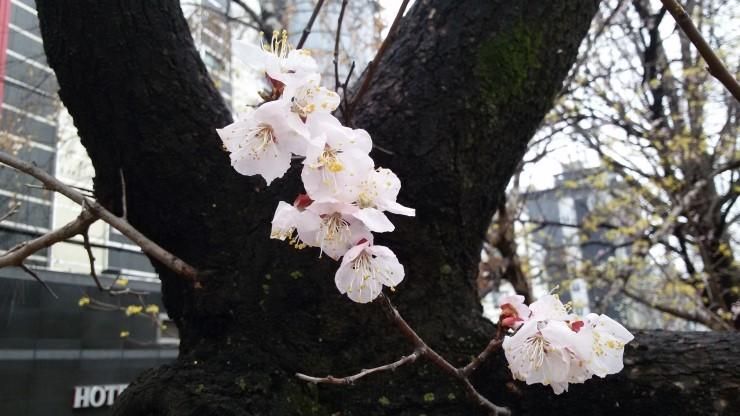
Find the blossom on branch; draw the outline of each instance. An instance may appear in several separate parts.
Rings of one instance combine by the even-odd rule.
[[[264,43],[264,34],[260,32],[260,43],[258,47],[254,42],[239,40],[234,44],[234,55],[243,62],[254,69],[264,73],[273,80],[277,80],[284,84],[298,77],[318,72],[318,66],[308,50],[296,50],[289,44],[287,30],[273,32],[270,44]]]
[[[319,248],[319,256],[325,254],[335,260],[344,257],[335,277],[336,288],[355,302],[366,303],[376,298],[385,286],[393,288],[403,280],[403,267],[389,248],[373,245],[373,232],[390,232],[396,228],[384,212],[415,216],[415,211],[396,202],[401,186],[399,178],[390,170],[376,167],[369,154],[373,147],[371,137],[365,130],[346,127],[331,114],[339,106],[340,98],[337,93],[321,86],[316,64],[308,51],[292,49],[285,31],[275,31],[269,45],[263,42],[260,47],[248,42],[237,42],[234,53],[247,64],[264,73],[272,84],[273,92],[262,96],[266,101],[240,120],[217,131],[230,155],[232,166],[242,175],[261,175],[268,184],[285,174],[296,156],[304,158],[301,176],[306,194],[299,194],[293,204],[280,201],[273,217],[270,238],[286,241],[299,250],[308,246]]]
[[[359,303],[366,303],[375,299],[381,292],[383,286],[393,288],[404,279],[404,269],[393,252],[388,247],[371,245],[369,241],[364,241],[350,249],[344,256],[341,264],[335,275],[335,283],[341,294],[346,294],[352,300]]]
[[[261,175],[268,185],[275,179],[283,176],[290,166],[292,154],[305,154],[307,146],[308,130],[301,122],[289,123],[289,104],[278,100],[265,103],[247,115],[244,119],[217,130],[223,142],[225,148],[229,151],[232,164],[236,171],[244,175]]]
[[[519,329],[512,335],[504,337],[503,346],[505,354],[514,378],[530,384],[538,383],[551,386],[556,395],[568,390],[568,384],[585,382],[594,375],[601,377],[622,371],[624,346],[634,338],[623,326],[605,315],[590,314],[584,318],[580,318],[568,312],[568,308],[554,295],[547,295],[527,307],[523,302],[523,297],[512,296],[504,297],[501,302],[502,312],[502,326]]]
[[[524,296],[520,295],[503,296],[499,301],[502,311],[500,317],[501,322],[504,327],[516,329],[529,319],[531,312],[529,308],[524,303]]]

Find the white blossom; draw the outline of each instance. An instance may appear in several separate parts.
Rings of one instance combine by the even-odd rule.
[[[356,207],[347,204],[335,203],[322,203],[314,202],[298,215],[296,230],[301,241],[306,245],[320,248],[320,253],[324,253],[336,261],[361,240],[372,241],[373,237],[369,228],[353,215],[357,211]]]
[[[357,199],[359,191],[359,184],[373,171],[374,163],[368,154],[371,147],[371,142],[368,134],[363,130],[350,129],[339,125],[337,120],[331,115],[325,115],[309,121],[308,124],[312,137],[308,145],[301,176],[306,190],[310,197],[317,201],[339,201],[349,203],[353,202]]]
[[[223,142],[225,148],[229,151],[232,165],[238,172],[244,175],[262,175],[268,185],[276,178],[282,177],[290,166],[291,154],[305,154],[309,132],[304,125],[286,122],[288,109],[285,102],[273,101],[262,105],[250,113],[243,119],[227,126],[217,131]]]
[[[508,362],[514,378],[525,381],[528,385],[538,383],[551,386],[556,394],[560,394],[567,389],[570,367],[573,362],[571,355],[575,352],[567,348],[575,342],[576,333],[563,321],[540,321],[531,319],[523,324],[514,335],[505,337],[503,344],[504,352]]]
[[[394,288],[404,279],[404,269],[393,252],[385,246],[375,246],[366,241],[350,249],[344,256],[341,264],[335,275],[335,283],[341,294],[346,294],[352,300],[359,303],[366,303],[375,299],[381,292],[383,286]]]
[[[265,44],[261,33],[259,43],[240,40],[234,43],[234,55],[239,59],[256,70],[264,73],[272,79],[279,81],[284,84],[292,81],[296,78],[301,78],[308,74],[312,74],[318,72],[318,65],[311,55],[310,51],[303,49],[295,50],[289,43],[286,31],[274,31],[270,44]]]
[[[269,44],[238,41],[233,47],[237,57],[265,75],[272,85],[272,92],[261,95],[268,101],[238,121],[217,131],[229,153],[232,165],[242,175],[262,175],[268,185],[276,178],[283,176],[290,166],[293,156],[304,157],[301,177],[306,193],[298,195],[294,203],[279,202],[273,218],[270,238],[284,240],[299,249],[312,245],[333,259],[344,258],[335,276],[335,282],[340,292],[357,302],[366,303],[376,298],[384,286],[393,287],[403,280],[405,270],[389,248],[373,245],[373,232],[387,232],[395,229],[384,211],[413,217],[416,211],[398,203],[397,198],[401,187],[400,180],[391,170],[376,167],[369,154],[372,149],[372,140],[365,130],[345,127],[331,114],[341,103],[337,93],[320,85],[321,76],[316,63],[307,50],[294,50],[289,43],[286,31],[275,31]]]
[[[589,370],[594,374],[602,378],[610,374],[615,374],[619,372],[623,369],[623,355],[625,345],[635,337],[620,324],[612,319],[605,315],[592,314],[586,315],[584,328],[578,331],[586,337],[590,336],[592,341],[591,346],[592,354],[587,363]]]
[[[300,249],[305,247],[296,234],[300,213],[314,202],[305,194],[299,194],[292,205],[282,201],[280,201],[274,215],[272,222],[272,226],[270,238],[282,240],[288,240],[290,244]]]
[[[310,74],[302,76],[294,76],[285,83],[285,89],[281,98],[291,103],[291,111],[305,121],[311,118],[315,114],[321,114],[328,115],[337,108],[340,102],[340,98],[338,94],[320,85],[320,74]]]
[[[555,295],[547,295],[528,306],[529,316],[521,322],[514,320],[510,322],[522,325],[513,336],[506,336],[503,343],[504,352],[514,377],[529,384],[539,383],[550,386],[557,395],[568,390],[568,384],[585,382],[594,375],[601,377],[621,371],[623,367],[623,354],[625,344],[634,338],[624,327],[605,315],[590,314],[584,319],[568,313],[567,309]],[[523,300],[515,297],[502,298],[502,317],[517,317],[527,314]]]

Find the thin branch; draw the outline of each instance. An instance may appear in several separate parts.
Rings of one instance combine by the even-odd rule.
[[[321,383],[345,385],[353,384],[357,380],[365,376],[376,372],[394,370],[402,365],[415,362],[419,357],[423,357],[460,382],[472,400],[487,409],[491,415],[510,415],[510,411],[506,408],[495,405],[477,391],[468,378],[469,374],[494,350],[500,345],[499,336],[488,345],[484,351],[469,364],[462,368],[457,368],[450,363],[426,344],[423,340],[402,317],[388,297],[381,293],[378,298],[384,310],[402,334],[406,338],[413,344],[415,348],[413,353],[389,364],[364,370],[352,376],[341,378],[330,376],[319,378],[299,373],[295,374],[299,379],[314,383]],[[500,327],[497,335],[502,335]]]
[[[124,220],[128,220],[127,213],[127,194],[126,183],[124,173],[122,168],[119,168],[119,172],[121,187],[121,194],[122,212],[122,216],[121,216]]]
[[[89,225],[80,233],[83,238],[83,244],[85,249],[88,256],[90,267],[90,274],[93,278],[97,286],[100,291],[105,291],[96,273],[95,268],[95,260],[90,243],[89,232]]]
[[[24,242],[14,247],[0,257],[0,268],[11,266],[21,267],[23,263],[27,258],[35,253],[56,243],[63,241],[80,233],[97,219],[87,211],[83,211],[76,219],[62,227],[45,234],[35,239]]]
[[[96,217],[101,219],[123,234],[141,248],[143,252],[157,260],[177,274],[191,281],[197,280],[198,273],[196,269],[160,246],[145,236],[125,220],[113,214],[97,202],[89,199],[71,187],[66,185],[43,170],[4,152],[0,151],[0,162],[36,178],[46,185],[50,190],[60,193],[80,205]]]
[[[19,267],[25,272],[30,275],[42,285],[55,299],[58,299],[58,297],[48,284],[39,277],[34,271],[29,268],[24,264],[21,264],[17,266]]]
[[[341,85],[340,83],[338,65],[338,60],[340,40],[341,30],[344,15],[348,0],[343,0],[341,6],[340,12],[338,18],[335,40],[333,56],[334,71],[335,77],[335,91],[339,92],[338,91]]]
[[[725,330],[729,330],[733,328],[726,322],[720,319],[712,319],[712,315],[706,317],[670,307],[668,306],[649,301],[623,287],[621,291],[625,296],[637,302],[659,311],[688,321],[700,323],[712,329],[718,329],[718,327]]]
[[[242,0],[230,0],[237,5],[246,12],[257,27],[255,27],[264,33],[271,32],[261,17],[250,7]],[[238,19],[231,18],[231,17],[227,15],[225,16],[231,20],[234,20],[244,24],[246,23]],[[221,10],[215,10],[218,12],[223,13]],[[203,7],[208,7],[207,5]],[[254,27],[249,25],[247,26]]]
[[[349,124],[349,120],[347,120],[345,116],[347,109],[347,96],[348,84],[353,73],[355,68],[355,61],[352,61],[349,71],[347,75],[343,84],[341,84],[342,92],[342,98],[339,107],[344,119],[345,123]]]
[[[474,372],[490,355],[502,345],[503,341],[498,336],[492,339],[483,351],[461,370],[464,376],[469,376]]]
[[[65,184],[65,185],[82,192],[88,194],[92,197],[93,191],[83,187],[74,186],[74,185]],[[34,189],[48,190],[52,190],[49,188],[45,185],[29,184],[25,184],[26,187]]]
[[[706,62],[709,73],[722,83],[729,92],[734,96],[736,100],[740,101],[740,85],[734,77],[727,69],[719,58],[714,52],[698,30],[685,10],[676,0],[660,0],[669,11],[688,38],[692,42]]]
[[[369,65],[367,72],[359,89],[349,104],[347,113],[344,117],[349,121],[356,106],[359,101],[369,88],[371,81],[378,66],[389,45],[391,44],[396,33],[401,19],[407,7],[409,0],[403,0],[386,37],[380,47],[374,58]]]
[[[17,202],[14,202],[12,207],[10,208],[8,212],[7,212],[1,216],[0,217],[0,222],[1,222],[11,217],[17,213],[18,213],[21,203],[16,201]]]
[[[403,335],[415,346],[416,350],[421,351],[422,356],[451,376],[462,383],[471,398],[479,404],[487,409],[494,415],[509,415],[510,413],[508,409],[494,404],[480,394],[470,382],[467,376],[462,369],[456,368],[435,351],[426,344],[423,340],[410,326],[402,317],[390,300],[384,293],[379,294],[379,300],[391,319]]]
[[[351,385],[361,378],[374,373],[384,371],[394,371],[401,366],[407,364],[415,362],[422,354],[422,350],[416,349],[409,355],[405,356],[394,362],[384,365],[368,369],[364,369],[355,375],[339,378],[331,376],[323,377],[313,377],[300,373],[296,373],[296,375],[299,379],[313,383],[319,383],[345,385]]]
[[[318,1],[306,26],[303,31],[302,35],[295,49],[301,49],[307,39],[316,18],[320,10],[324,3],[324,0],[318,0]]]

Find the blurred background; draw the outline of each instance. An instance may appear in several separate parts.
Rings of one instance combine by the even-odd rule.
[[[578,313],[606,313],[632,328],[684,330],[732,330],[739,327],[740,256],[740,184],[738,136],[740,105],[706,71],[704,63],[659,2],[647,0],[605,0],[581,49],[580,55],[518,169],[483,241],[477,283],[484,313],[496,321],[498,297],[516,292],[532,300],[554,291]],[[140,249],[106,224],[97,221],[89,230],[94,272],[108,292],[100,292],[91,276],[91,263],[80,236],[29,257],[28,265],[49,284],[57,299],[25,273],[13,268],[0,269],[0,415],[105,414],[120,390],[143,370],[176,358],[178,334],[161,307],[158,278]],[[0,148],[31,162],[82,190],[91,191],[94,172],[70,118],[59,100],[54,75],[46,62],[33,0],[0,0],[0,100]],[[181,0],[182,8],[201,56],[224,100],[236,115],[258,104],[264,78],[231,57],[231,43],[238,39],[259,43],[261,33],[285,28],[296,45],[317,3],[312,0]],[[78,206],[9,168],[0,165],[0,253],[69,222],[79,214]],[[380,45],[402,1],[353,0],[346,2],[337,60],[338,79],[357,81]],[[684,5],[708,42],[734,74],[740,74],[740,0],[691,0]],[[324,85],[335,88],[334,44],[342,0],[326,0],[304,47],[312,50],[322,69]]]

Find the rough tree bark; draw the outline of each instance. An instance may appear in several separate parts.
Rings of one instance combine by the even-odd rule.
[[[453,382],[433,367],[419,362],[390,374],[375,375],[351,387],[307,385],[293,377],[294,372],[341,375],[394,360],[412,350],[396,333],[376,305],[356,305],[339,295],[333,285],[334,263],[311,250],[293,251],[288,245],[268,240],[270,219],[278,200],[290,200],[299,192],[298,165],[267,189],[262,180],[234,173],[214,131],[232,120],[195,50],[176,0],[37,0],[47,57],[59,80],[61,97],[71,114],[96,169],[95,190],[100,201],[120,211],[119,168],[126,176],[129,221],[158,243],[205,272],[197,289],[155,264],[163,282],[164,303],[181,331],[180,357],[175,364],[147,371],[119,398],[115,415],[420,415],[473,415],[482,413]],[[379,239],[393,247],[407,270],[407,278],[393,297],[402,313],[428,342],[455,363],[463,363],[483,348],[494,329],[481,315],[474,280],[483,235],[505,185],[569,67],[597,6],[597,0],[463,1],[417,0],[380,66],[374,84],[356,108],[355,125],[368,129],[378,144],[394,154],[374,153],[377,164],[394,169],[405,183],[399,202],[417,208],[417,218],[396,218],[397,231]],[[737,385],[729,369],[738,367],[737,345],[729,334],[708,336],[722,344],[703,345],[704,335],[651,334],[640,337],[627,353],[629,366],[623,375],[574,389],[580,392],[555,399],[543,390],[512,383],[500,356],[478,372],[475,382],[489,398],[526,414],[559,407],[582,413],[639,413],[641,409],[690,409],[710,415],[719,406],[738,407],[738,399],[725,390]],[[698,346],[688,363],[676,358],[677,339]],[[675,373],[688,380],[676,388]]]

